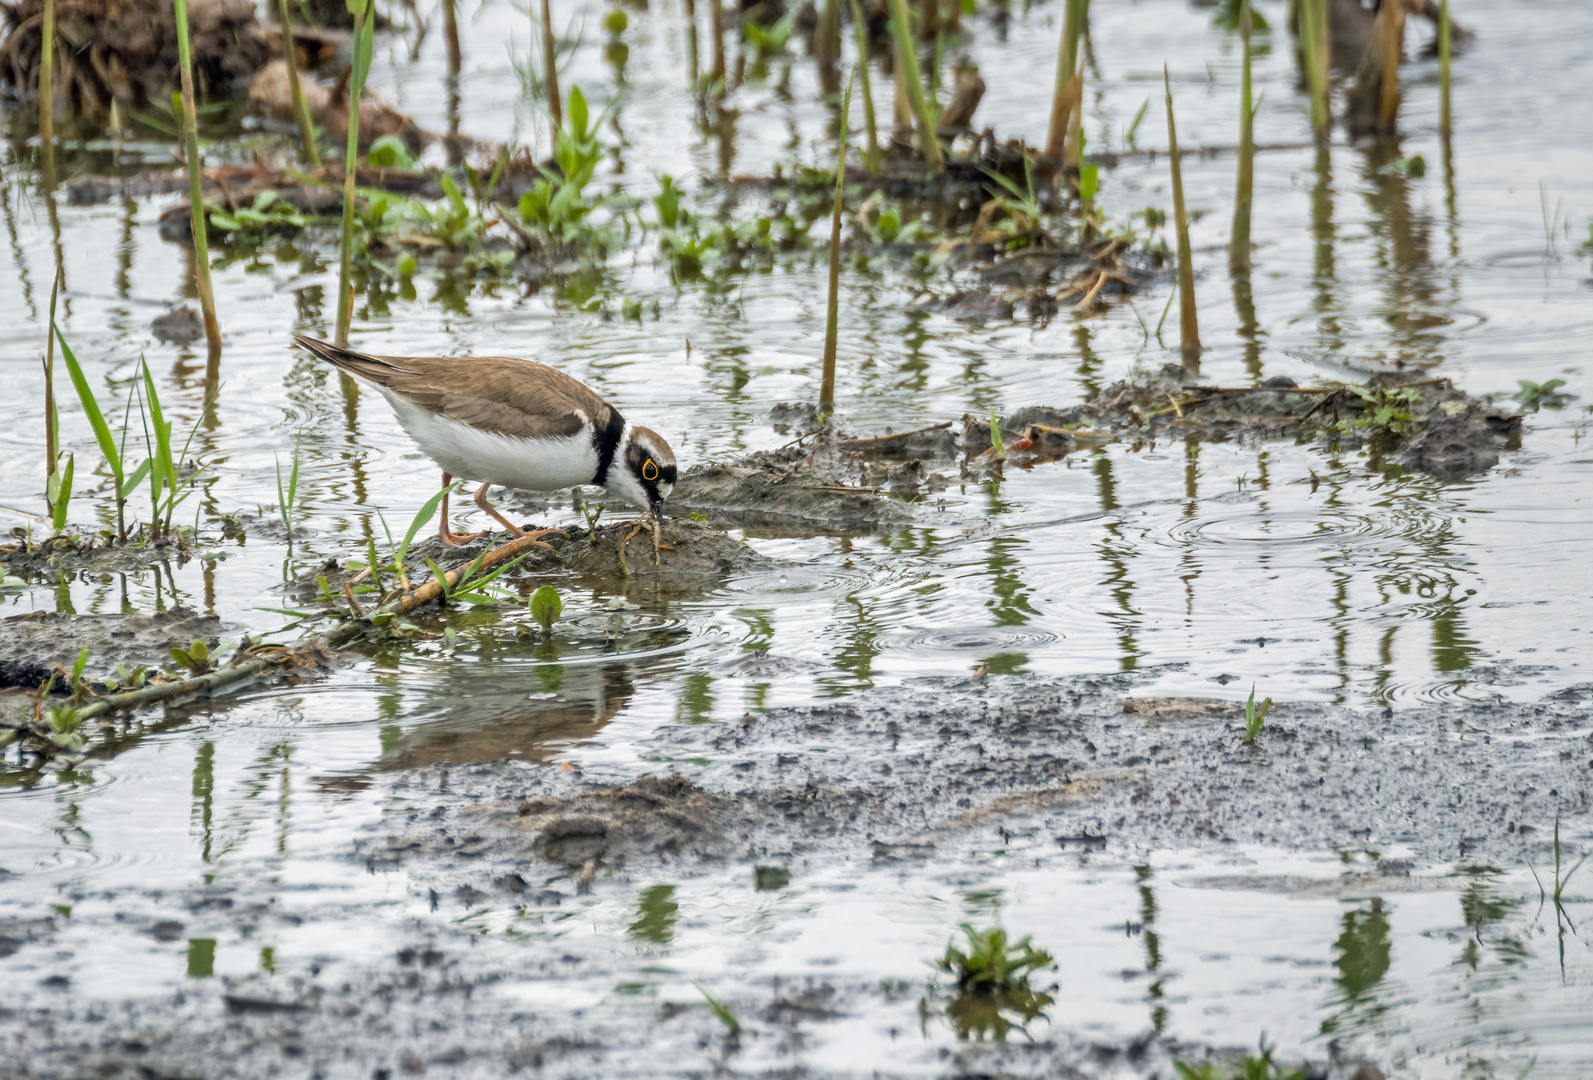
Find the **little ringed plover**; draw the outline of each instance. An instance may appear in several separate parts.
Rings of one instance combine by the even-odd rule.
[[[296,334],[296,344],[385,396],[404,430],[441,468],[445,488],[455,476],[480,483],[474,502],[515,537],[547,535],[557,529],[528,534],[512,524],[485,500],[491,485],[541,492],[586,485],[598,486],[639,506],[653,520],[655,539],[662,504],[674,487],[678,471],[670,446],[655,432],[632,424],[591,389],[565,373],[534,361],[504,357],[409,357],[366,354]],[[449,530],[447,496],[442,502],[439,536],[449,546],[471,541],[483,534],[457,535]]]

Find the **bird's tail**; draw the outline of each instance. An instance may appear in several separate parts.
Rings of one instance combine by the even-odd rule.
[[[294,335],[295,343],[318,358],[351,375],[382,387],[387,387],[398,370],[385,358],[355,351],[303,335]]]

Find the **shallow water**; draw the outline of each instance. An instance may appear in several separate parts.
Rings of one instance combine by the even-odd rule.
[[[605,646],[601,596],[573,591],[554,658],[536,654],[493,618],[416,649],[380,651],[311,686],[246,691],[232,708],[150,736],[91,775],[0,795],[7,915],[35,914],[59,892],[192,887],[220,872],[348,913],[273,942],[275,962],[377,951],[380,919],[430,918],[399,874],[369,877],[339,857],[350,832],[390,811],[379,775],[409,765],[515,756],[631,772],[646,731],[989,665],[994,677],[1146,670],[1146,692],[1332,700],[1369,707],[1455,698],[1529,700],[1590,679],[1593,625],[1584,568],[1593,557],[1585,423],[1593,304],[1583,243],[1593,207],[1593,118],[1581,105],[1593,9],[1563,1],[1465,5],[1478,42],[1455,66],[1455,135],[1447,157],[1437,137],[1436,61],[1408,64],[1401,153],[1425,157],[1425,179],[1391,176],[1386,146],[1310,148],[1280,2],[1259,5],[1278,31],[1256,70],[1259,144],[1256,181],[1255,334],[1245,333],[1224,268],[1232,156],[1186,157],[1207,381],[1226,387],[1273,375],[1340,378],[1398,365],[1434,370],[1475,395],[1562,377],[1576,401],[1528,416],[1521,450],[1463,484],[1369,470],[1361,457],[1282,443],[1116,444],[939,493],[919,524],[886,536],[748,537],[786,567],[682,599],[648,596],[615,650]],[[594,899],[581,928],[616,951],[614,981],[690,998],[692,980],[834,969],[857,981],[917,977],[979,890],[1000,896],[1000,916],[1060,955],[1068,1025],[1126,1038],[1164,1007],[1169,1031],[1189,1040],[1250,1044],[1262,1030],[1292,1053],[1322,1046],[1321,1023],[1338,1014],[1363,1047],[1420,1075],[1450,1075],[1471,1054],[1511,1075],[1536,1053],[1542,1076],[1593,1053],[1568,1016],[1590,981],[1587,946],[1572,941],[1563,973],[1524,870],[1490,877],[1506,911],[1470,959],[1452,867],[1422,868],[1432,886],[1389,901],[1390,969],[1349,1002],[1332,943],[1370,918],[1364,899],[1277,887],[1279,875],[1334,878],[1336,856],[1267,852],[1109,854],[1079,863],[1050,851],[1037,867],[1015,857],[961,877],[834,868],[773,900],[731,874],[679,883],[669,976],[637,975],[631,908]],[[588,309],[577,289],[494,287],[463,296],[420,278],[420,300],[357,310],[353,344],[377,351],[534,354],[569,371],[669,438],[684,466],[780,444],[768,407],[814,397],[823,322],[822,265],[803,256],[716,288],[672,285],[647,243],[614,263]],[[197,509],[200,529],[277,502],[277,464],[302,458],[297,567],[352,554],[408,520],[437,482],[380,401],[349,399],[324,367],[286,348],[289,332],[326,333],[336,265],[311,254],[229,261],[215,277],[226,344],[217,406],[198,426],[192,454],[213,464]],[[98,391],[123,401],[143,355],[181,432],[201,418],[203,356],[154,341],[148,322],[186,291],[186,254],[155,233],[166,198],[55,206],[8,160],[4,368],[11,391],[0,405],[0,506],[38,510],[43,324],[55,252],[65,259],[62,328]],[[1098,315],[974,326],[906,309],[915,275],[889,266],[844,271],[837,398],[847,426],[869,434],[1039,403],[1057,404],[1175,355],[1150,335],[1168,299],[1165,284]],[[646,200],[663,172],[688,184],[833,158],[833,121],[806,62],[794,61],[788,84],[738,89],[733,143],[697,129],[686,93],[688,43],[675,6],[632,13],[623,84],[604,55],[598,8],[555,3],[555,21],[587,23],[567,75],[600,107],[618,94],[614,181]],[[1185,3],[1148,0],[1097,6],[1086,121],[1093,148],[1119,150],[1140,103],[1152,99],[1137,145],[1166,146],[1157,68],[1170,63],[1184,147],[1232,143],[1238,45]],[[286,552],[259,537],[219,543],[225,560],[3,595],[0,612],[146,610],[180,601],[254,632],[280,626]],[[989,87],[978,118],[1004,135],[1041,136],[1060,11],[1053,3],[1015,11],[1006,35],[978,17],[970,46]],[[484,139],[547,140],[509,59],[530,36],[523,14],[496,4],[466,20],[461,129]],[[17,954],[18,971],[71,974],[76,987],[129,985],[158,958],[147,992],[185,978],[184,945],[85,937],[59,962]],[[448,128],[440,34],[410,64],[405,46],[379,45],[374,86],[429,129]],[[1112,218],[1169,202],[1165,159],[1140,153],[1103,172],[1100,201]],[[834,1029],[811,1048],[814,1066],[845,1061],[886,1026],[916,1033],[916,997]],[[1142,904],[1138,865],[1157,883],[1158,936],[1178,949],[1163,998],[1148,1002],[1144,935],[1122,931]],[[259,943],[219,941],[214,972],[255,970]],[[75,402],[62,402],[66,439],[84,466],[94,444]],[[642,327],[613,317],[627,297],[660,306]],[[754,649],[786,662],[775,677],[740,663]],[[940,1034],[908,1039],[927,1070]],[[558,498],[549,523],[580,521],[567,496]],[[1235,927],[1268,932],[1239,953]],[[613,988],[596,978],[585,991],[613,1006]],[[72,520],[94,522],[97,503],[82,497]]]

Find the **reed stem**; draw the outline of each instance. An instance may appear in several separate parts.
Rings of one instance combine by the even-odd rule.
[[[556,47],[552,24],[549,0],[541,0],[541,29],[545,87],[553,129],[554,143],[557,139],[557,133],[562,127],[562,106],[557,74]]]
[[[841,124],[838,142],[835,191],[833,200],[828,270],[827,317],[823,354],[819,412],[825,415],[833,410],[838,328],[838,301],[841,227],[850,105],[854,73],[849,77],[842,105]]]
[[[1242,51],[1242,70],[1240,104],[1241,109],[1235,206],[1229,248],[1230,272],[1236,274],[1246,273],[1251,267],[1250,243],[1254,155],[1252,84],[1251,21],[1250,0],[1241,0],[1239,22]]]
[[[337,347],[346,348],[352,315],[352,253],[357,185],[360,104],[371,59],[374,19],[370,0],[350,0],[349,4],[354,16],[354,48],[349,86],[348,130],[344,162],[344,192],[337,318],[334,340]]]
[[[1443,139],[1447,141],[1451,133],[1451,76],[1452,32],[1449,14],[1449,0],[1440,0],[1438,43],[1440,67],[1440,133]]]
[[[1045,152],[1046,156],[1060,165],[1073,111],[1082,100],[1082,73],[1077,71],[1080,39],[1087,18],[1088,0],[1067,0],[1063,27],[1060,39],[1052,110]]]
[[[1399,84],[1405,25],[1405,4],[1401,2],[1385,2],[1380,6],[1375,23],[1382,66],[1378,105],[1378,131],[1386,135],[1393,135],[1397,129],[1397,119],[1400,100]]]
[[[821,68],[832,67],[839,62],[841,50],[841,24],[840,0],[823,0],[814,40],[814,56]]]
[[[867,144],[864,161],[866,170],[871,176],[879,173],[881,158],[871,86],[867,29],[859,0],[849,0],[854,24],[855,37],[858,51],[858,60],[853,74],[860,76]]]
[[[456,76],[462,68],[462,56],[457,19],[456,0],[442,0],[444,20],[444,32],[448,55],[448,71]],[[374,10],[367,9],[366,18],[374,19]]]
[[[39,87],[40,101],[39,130],[43,160],[45,185],[52,188],[55,180],[54,157],[54,62],[56,47],[56,0],[46,0],[43,15]]]
[[[1327,16],[1327,0],[1300,0],[1299,24],[1302,59],[1305,67],[1310,101],[1313,133],[1320,141],[1328,136],[1331,119],[1328,97],[1328,73],[1330,45]]]
[[[199,154],[196,111],[187,7],[186,0],[175,0],[175,18],[178,36],[181,94],[174,96],[174,104],[180,112],[183,129],[190,189],[191,228],[195,252],[195,274],[210,359],[215,360],[221,353],[221,340],[210,274],[206,228],[207,224],[202,193],[202,164]]]
[[[1181,347],[1186,363],[1199,355],[1200,349],[1194,290],[1192,258],[1181,173],[1180,153],[1178,147],[1169,74],[1164,64],[1164,83],[1168,125],[1170,166],[1177,240],[1178,278],[1180,301],[1180,319]]]
[[[297,52],[293,40],[288,0],[277,0],[278,14],[281,31],[283,55],[288,73],[292,106],[300,130],[304,161],[313,168],[319,169],[322,164],[309,111],[302,92],[297,64]]]
[[[938,138],[936,119],[931,115],[926,98],[909,16],[904,0],[890,0],[891,25],[897,48],[897,60],[910,104],[916,119],[922,145],[921,149],[931,172],[938,174],[943,171],[944,165]]]
[[[727,74],[724,35],[724,11],[723,0],[711,0],[710,11],[711,24],[712,62],[709,76],[711,82],[719,87],[718,94],[722,95]]]
[[[45,400],[44,405],[47,460],[46,483],[47,494],[51,489],[50,481],[55,477],[58,467],[59,454],[57,420],[53,381],[54,373],[55,335],[57,301],[62,278],[62,269],[58,263],[52,286],[50,300],[49,323],[50,329],[47,333],[47,349],[44,364]],[[49,516],[55,517],[54,498],[47,498]]]

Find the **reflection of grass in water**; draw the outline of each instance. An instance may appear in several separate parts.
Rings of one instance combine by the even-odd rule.
[[[672,885],[655,885],[644,890],[641,894],[638,917],[628,928],[628,935],[634,939],[667,946],[673,939],[675,925],[678,919],[679,905],[675,898],[676,887]]]
[[[1302,1069],[1282,1069],[1272,1061],[1273,1049],[1262,1044],[1259,1056],[1246,1056],[1230,1063],[1211,1061],[1203,1062],[1198,1069],[1180,1060],[1175,1060],[1175,1067],[1179,1080],[1305,1080],[1306,1072]]]

